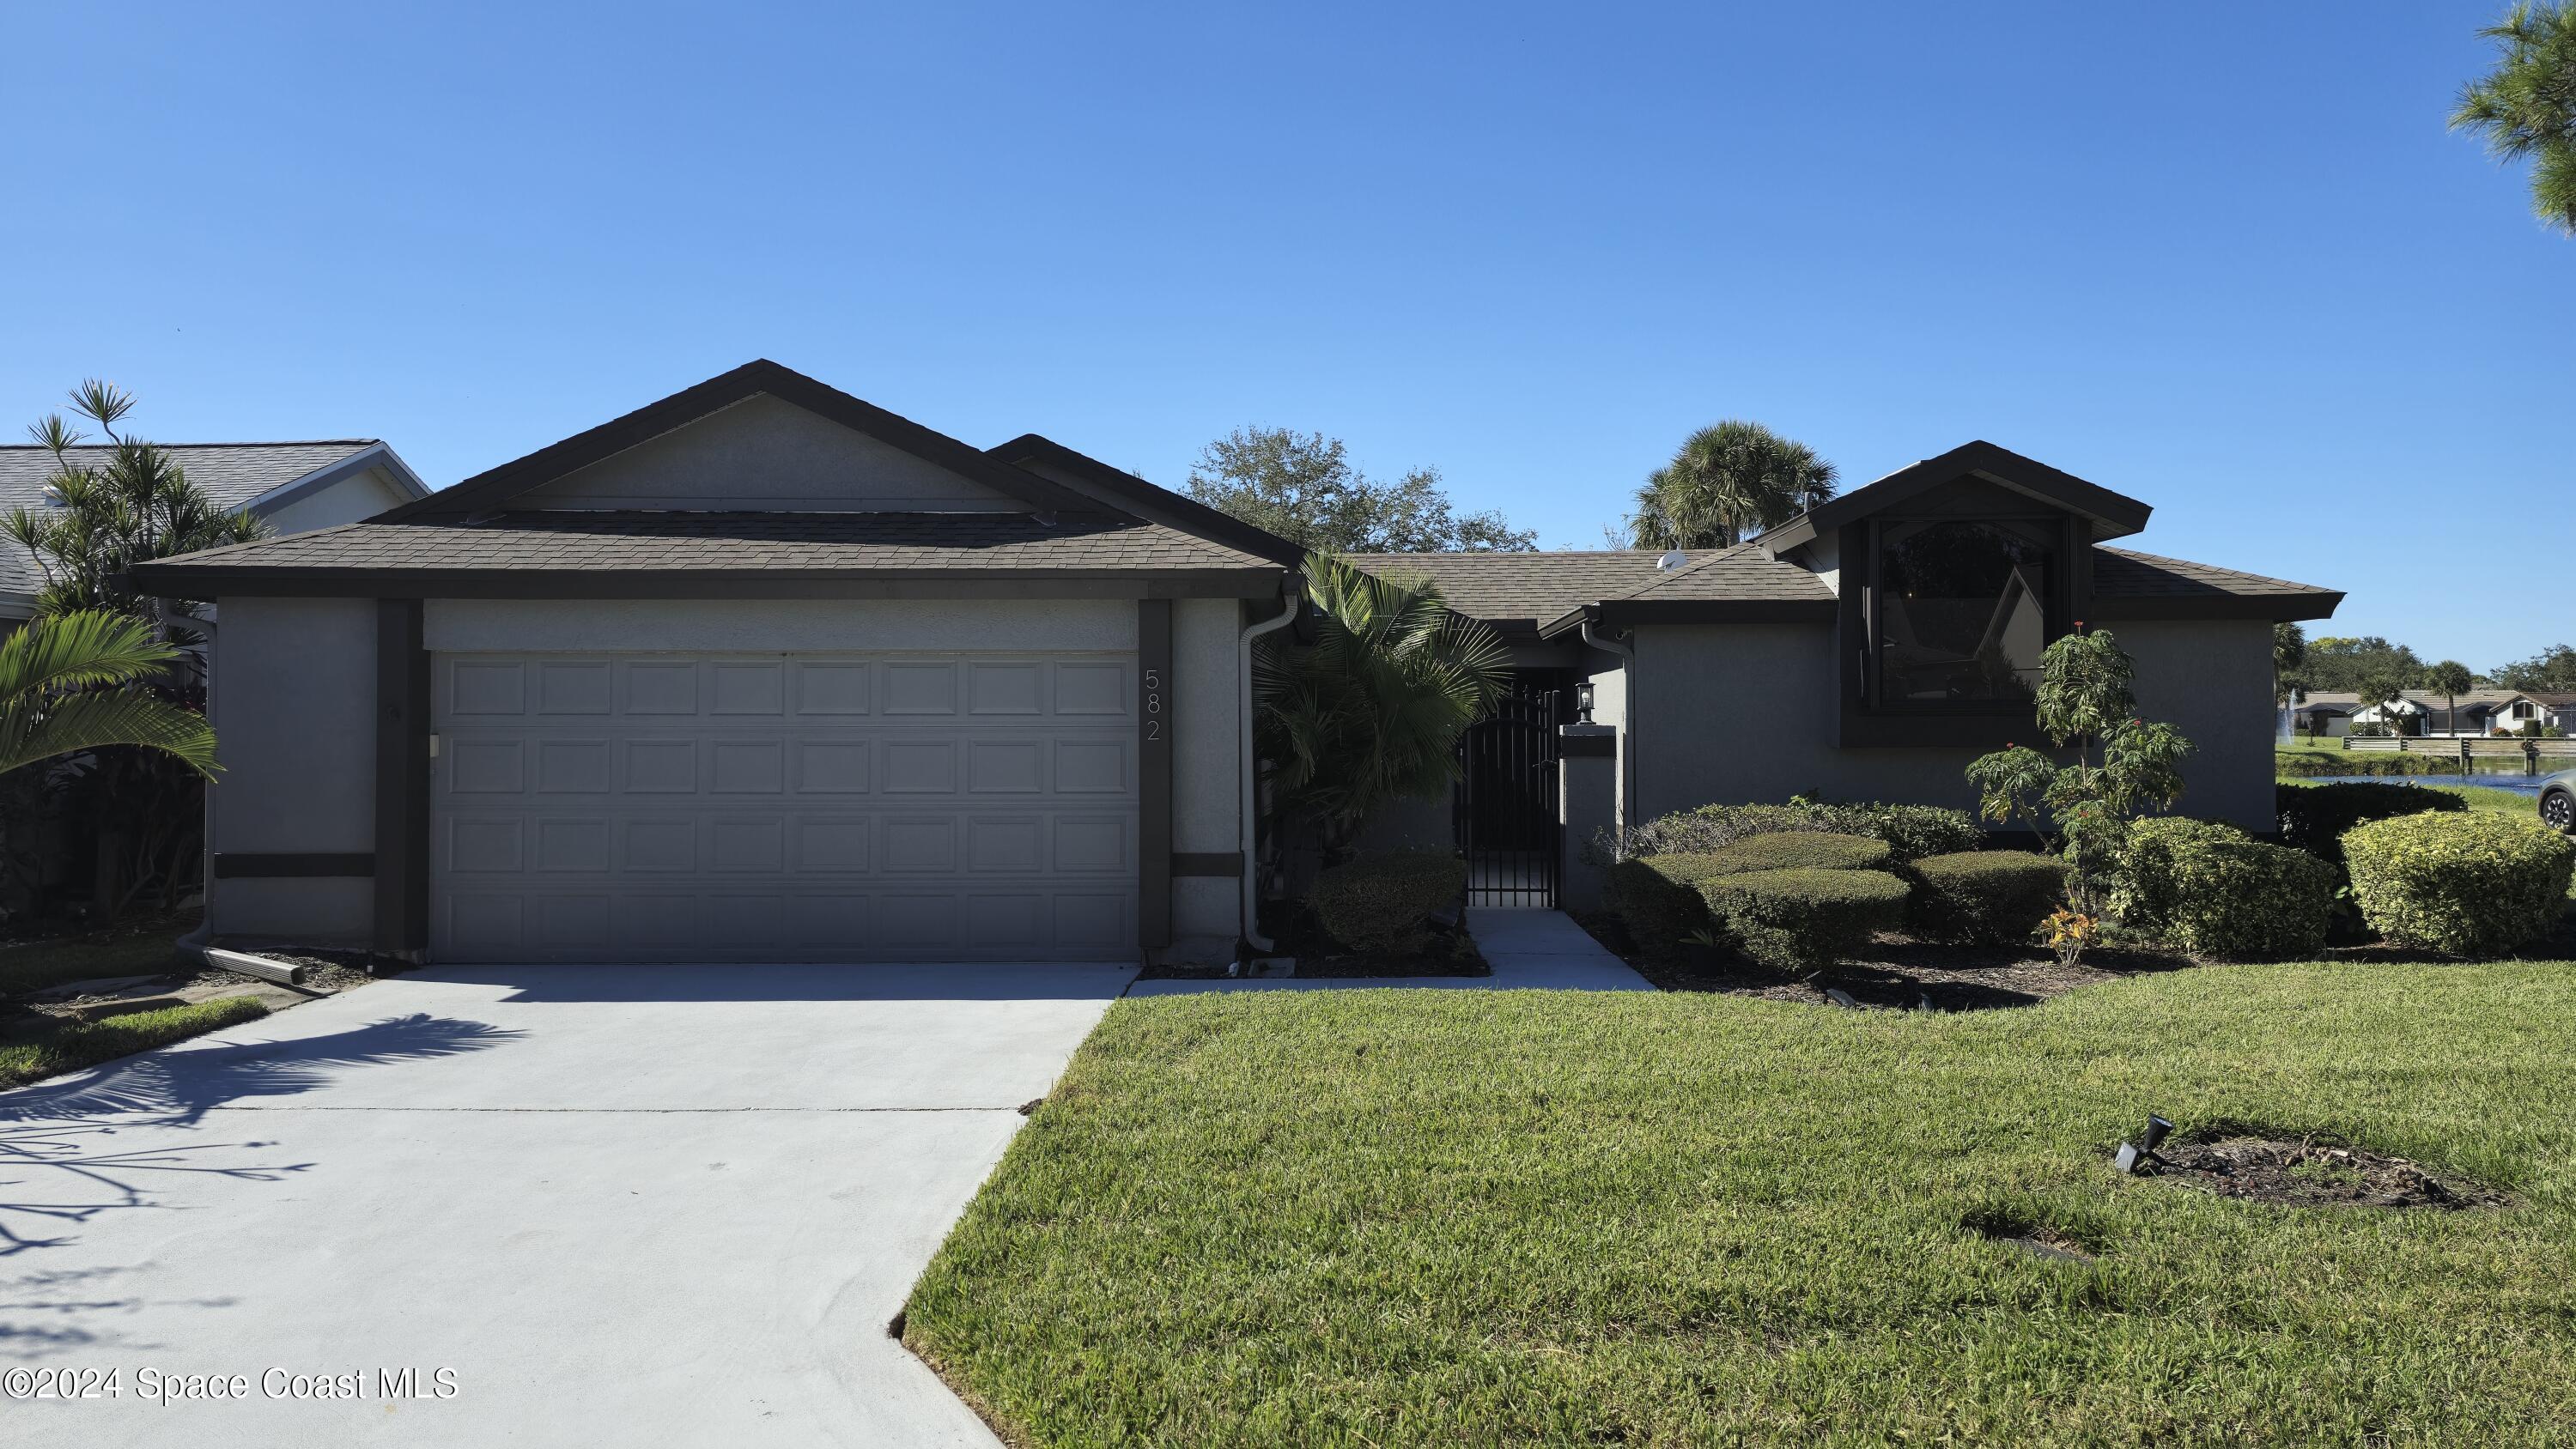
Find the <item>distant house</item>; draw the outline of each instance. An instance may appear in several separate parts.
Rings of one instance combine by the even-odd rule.
[[[2292,709],[2298,734],[2338,738],[2352,732],[2354,727],[2387,725],[2403,736],[2485,737],[2498,731],[2518,735],[2531,725],[2540,730],[2576,728],[2576,693],[2531,692],[2481,687],[2448,697],[2437,691],[2407,690],[2395,701],[2363,706],[2354,692],[2319,692],[2302,695]]]
[[[175,459],[189,481],[223,509],[249,512],[280,536],[351,523],[426,496],[429,489],[385,443],[371,439],[288,442],[159,444]],[[39,512],[58,506],[47,486],[58,466],[50,449],[34,445],[0,446],[0,515],[20,506]],[[0,633],[31,615],[43,575],[35,560],[16,544],[0,544]],[[113,452],[102,445],[69,449],[73,462],[100,466]]]

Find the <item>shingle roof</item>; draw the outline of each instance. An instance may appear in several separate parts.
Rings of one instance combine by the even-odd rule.
[[[1659,573],[1619,598],[1634,600],[1679,601],[1686,600],[1833,603],[1836,595],[1815,572],[1801,566],[1767,557],[1761,549],[1749,542],[1698,557],[1673,570]]]
[[[2136,598],[2203,597],[2217,595],[2244,597],[2326,595],[2334,590],[2128,550],[2097,546],[2094,551],[2094,591],[2097,597]]]
[[[274,489],[377,445],[373,438],[293,442],[155,444],[173,456],[189,480],[221,508],[237,508]],[[51,450],[32,445],[0,445],[0,511],[14,505],[43,506],[42,485],[56,470]],[[114,450],[103,446],[83,446],[68,450],[74,463],[103,466]]]
[[[1141,570],[1255,570],[1277,574],[1275,563],[1159,525],[1091,516],[1049,525],[1025,514],[785,513],[531,511],[495,514],[480,524],[434,518],[400,523],[365,522],[213,550],[137,568],[138,580],[159,588],[221,590],[229,576],[336,578],[430,573],[767,572],[798,575],[1023,573],[1102,574]]]
[[[188,480],[224,510],[236,509],[269,492],[377,445],[373,438],[295,442],[156,444],[175,458]],[[43,486],[58,470],[52,451],[36,445],[0,445],[0,514],[21,506],[37,512],[50,508]],[[0,544],[0,594],[32,594],[41,584],[41,574],[25,550],[13,544]],[[67,449],[71,462],[98,467],[112,456],[112,448],[92,445]]]
[[[1345,556],[1347,561],[1374,574],[1426,577],[1438,585],[1447,604],[1460,615],[1500,623],[1545,621],[1587,603],[1621,594],[1655,578],[1656,551],[1569,551],[1358,554]]]

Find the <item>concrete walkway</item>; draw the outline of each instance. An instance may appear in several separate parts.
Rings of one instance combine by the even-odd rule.
[[[1134,973],[1128,967],[643,967],[444,969],[377,983],[172,1048],[0,1096],[0,1367],[122,1370],[122,1398],[0,1403],[0,1444],[253,1446],[658,1444],[993,1446],[985,1426],[884,1331],[924,1265],[1062,1065]],[[244,1377],[248,1398],[155,1404],[137,1397],[144,1371]],[[418,1375],[411,1398],[367,1381],[350,1397],[283,1397],[313,1379],[410,1368]]]
[[[1644,991],[1656,989],[1642,976],[1604,948],[1562,911],[1545,909],[1471,908],[1467,913],[1467,928],[1493,970],[1487,977],[1285,978],[1138,981],[1127,991],[1130,996],[1161,996],[1213,991],[1281,991],[1390,988],[1467,989],[1471,990],[1538,989]]]

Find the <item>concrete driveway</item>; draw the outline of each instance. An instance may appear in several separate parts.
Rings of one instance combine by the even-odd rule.
[[[651,967],[477,968],[400,977],[90,1073],[0,1095],[0,1395],[0,1443],[338,1446],[355,1444],[992,1445],[984,1426],[884,1332],[913,1281],[1023,1120],[1133,971],[1102,967]],[[121,1370],[121,1397],[27,1403],[20,1370]],[[227,1391],[240,1375],[248,1397],[147,1401],[147,1388]]]

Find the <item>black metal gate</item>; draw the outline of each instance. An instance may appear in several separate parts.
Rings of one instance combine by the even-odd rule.
[[[1461,777],[1453,805],[1457,843],[1468,864],[1468,903],[1473,906],[1556,907],[1562,859],[1558,780],[1557,691],[1514,692],[1503,700],[1495,713],[1467,730],[1459,742]]]

